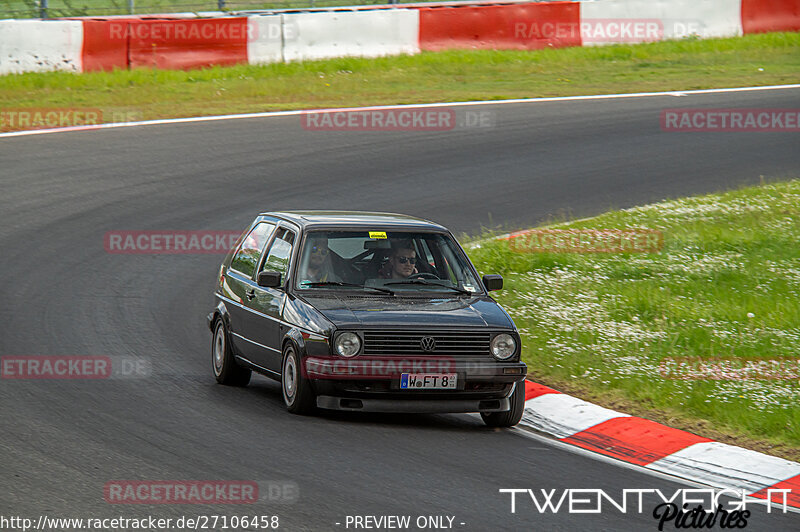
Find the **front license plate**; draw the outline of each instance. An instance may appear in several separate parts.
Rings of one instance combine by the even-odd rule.
[[[417,389],[421,390],[428,389],[456,389],[457,379],[457,374],[453,373],[449,374],[415,374],[401,373],[400,389]]]

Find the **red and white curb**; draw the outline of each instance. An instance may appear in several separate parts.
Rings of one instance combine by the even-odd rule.
[[[768,490],[791,490],[786,499],[787,506],[800,509],[800,463],[718,442],[648,420],[604,408],[531,381],[526,381],[526,399],[524,413],[520,425],[548,435],[564,443],[572,445],[651,470],[721,489],[743,490],[753,497],[764,499],[768,497]],[[771,492],[771,501],[783,505],[784,493]]]

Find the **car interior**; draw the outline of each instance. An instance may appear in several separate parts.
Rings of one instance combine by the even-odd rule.
[[[380,272],[384,267],[389,259],[391,252],[390,240],[383,239],[381,240],[364,240],[364,251],[348,259],[343,257],[333,249],[329,242],[329,256],[335,273],[345,282],[359,284],[364,284],[367,280],[380,278]],[[416,268],[419,274],[428,274],[424,277],[442,279],[436,266],[430,263],[431,258],[436,263],[441,264],[446,271],[450,270],[446,265],[444,258],[439,254],[438,258],[431,252],[429,247],[419,237],[412,240],[417,256],[422,259],[416,262]]]

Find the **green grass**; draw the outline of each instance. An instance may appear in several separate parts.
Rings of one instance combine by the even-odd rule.
[[[306,108],[476,100],[648,91],[704,89],[718,87],[796,83],[800,78],[800,33],[774,33],[723,39],[669,41],[647,44],[523,51],[453,51],[371,59],[351,58],[259,66],[244,65],[187,71],[126,70],[80,74],[57,72],[0,76],[0,108],[87,107],[104,109],[110,118],[124,112],[135,119],[147,119]]]
[[[533,375],[547,383],[587,392],[592,397],[631,404],[682,420],[689,428],[708,427],[730,435],[787,447],[786,456],[800,459],[800,383],[795,380],[673,380],[664,378],[658,364],[672,357],[730,357],[757,360],[800,356],[800,179],[723,193],[675,200],[606,214],[584,221],[558,224],[559,228],[625,229],[644,228],[663,231],[665,247],[657,254],[567,254],[514,252],[506,240],[483,240],[469,254],[481,272],[503,274],[507,284],[497,297],[514,318],[522,333],[525,359]]]

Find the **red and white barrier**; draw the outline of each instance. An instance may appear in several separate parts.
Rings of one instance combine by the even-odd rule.
[[[744,34],[782,31],[800,31],[800,0],[741,0],[741,17]]]
[[[127,44],[112,34],[110,21],[104,20],[84,20],[83,25],[83,45],[82,49],[83,65],[83,70],[87,72],[129,68],[128,61],[128,49]]]
[[[129,68],[142,67],[150,67],[162,69],[185,69],[221,65],[233,65],[248,62],[248,22],[246,16],[225,18],[199,19],[171,21],[148,20],[134,21],[120,23],[110,22],[110,28],[119,39],[127,37],[129,64]]]
[[[285,61],[309,60],[347,56],[370,57],[418,53],[419,15],[418,10],[400,9],[360,11],[346,11],[288,14],[282,15],[284,30],[283,57]]]
[[[144,67],[179,69],[242,63],[257,64],[351,56],[370,57],[417,53],[421,50],[469,49],[527,49],[653,41],[691,36],[720,37],[772,31],[800,31],[800,0],[599,0],[535,3],[416,5],[364,7],[352,10],[319,10],[297,13],[275,13],[237,17],[198,18],[191,14],[72,19],[56,21],[16,20],[0,21],[0,74],[31,71],[64,70],[77,72]]]
[[[266,15],[264,16],[252,16],[248,18],[247,60],[249,64],[265,64],[283,61],[283,42],[284,36],[283,17],[279,15]],[[287,31],[288,37],[292,39],[292,32],[290,27]]]
[[[743,34],[740,13],[741,0],[600,0],[580,3],[580,15],[582,40],[584,45],[647,42],[696,36],[703,38],[739,36]]]
[[[193,18],[181,17],[177,19],[151,18],[126,18],[120,17],[100,20],[82,20],[84,31],[82,54],[84,71],[123,69],[139,67],[149,67],[165,69],[185,69],[219,65],[230,65],[248,62],[248,42],[249,26],[247,17]]]
[[[536,49],[548,47],[580,46],[579,21],[580,17],[579,4],[575,2],[554,2],[491,6],[468,6],[457,8],[423,8],[419,10],[420,27],[419,43],[421,50],[468,49]]]
[[[61,70],[76,72],[83,72],[82,52],[83,30],[81,22],[73,21],[4,20],[0,20],[0,74]]]
[[[552,436],[560,441],[655,471],[687,479],[718,488],[741,490],[753,497],[767,498],[769,489],[792,489],[786,500],[788,506],[800,509],[800,463],[725,444],[637,417],[613,411],[576,398],[539,384],[526,381],[526,404],[521,424]],[[773,491],[773,502],[782,502]]]

